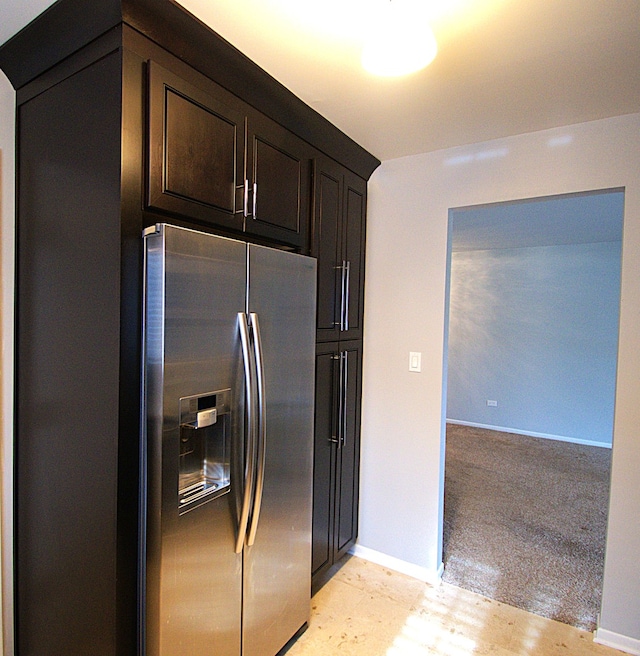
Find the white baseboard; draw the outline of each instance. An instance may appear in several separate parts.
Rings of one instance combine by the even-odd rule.
[[[640,640],[612,632],[602,628],[598,628],[594,633],[594,642],[600,644],[611,647],[632,655],[640,656]]]
[[[612,444],[605,442],[597,442],[573,437],[527,431],[506,427],[487,425],[478,423],[452,419],[447,418],[445,421],[448,423],[473,427],[528,436],[554,440],[573,443],[582,445],[593,446],[612,449]]]
[[[372,549],[357,544],[349,551],[353,555],[406,575],[435,586],[440,585],[444,568],[442,562],[437,570],[432,570],[394,557]]]

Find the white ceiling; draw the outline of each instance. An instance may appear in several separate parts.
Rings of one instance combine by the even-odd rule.
[[[181,4],[250,57],[312,107],[382,160],[569,124],[640,111],[640,0],[440,0],[450,10],[435,12],[432,26],[439,44],[438,56],[427,69],[402,79],[375,78],[361,69],[359,59],[368,13],[375,0],[182,0]],[[0,44],[46,8],[52,0],[0,0]]]

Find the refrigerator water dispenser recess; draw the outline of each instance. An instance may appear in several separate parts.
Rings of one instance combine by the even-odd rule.
[[[204,503],[229,491],[230,486],[230,388],[200,395],[180,398],[180,438],[179,461],[178,503],[180,514],[196,508]]]

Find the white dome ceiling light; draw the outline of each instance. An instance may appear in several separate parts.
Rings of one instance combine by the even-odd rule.
[[[427,3],[419,0],[379,0],[370,18],[371,22],[362,52],[362,66],[371,74],[388,77],[408,75],[424,68],[433,61],[437,52],[437,43],[428,21]]]

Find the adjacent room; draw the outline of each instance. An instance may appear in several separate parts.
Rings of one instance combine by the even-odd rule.
[[[585,629],[594,630],[601,599],[613,425],[620,291],[620,266],[624,192],[613,190],[456,209],[450,212],[451,257],[448,326],[448,368],[444,540],[444,580],[504,602]]]

